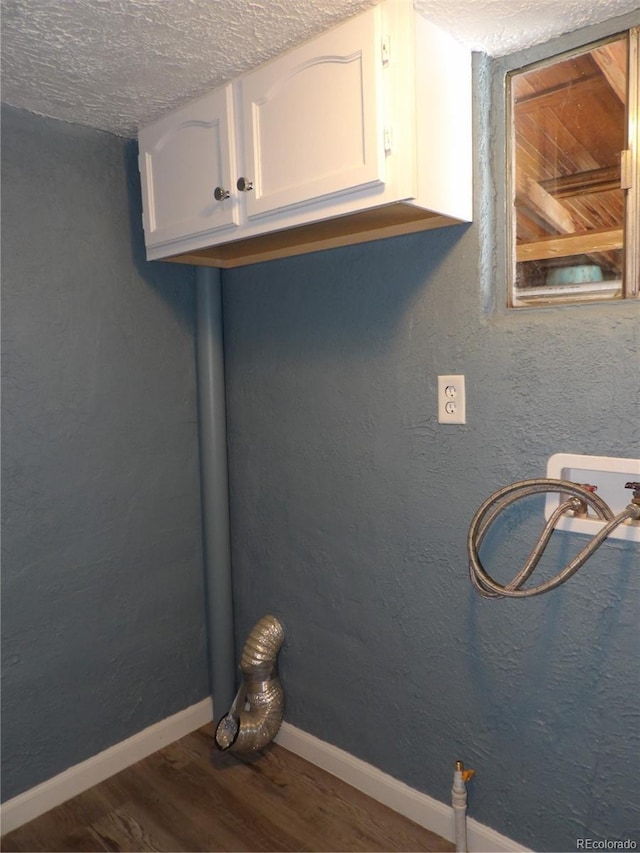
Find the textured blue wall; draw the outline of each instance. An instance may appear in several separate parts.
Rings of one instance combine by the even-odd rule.
[[[536,850],[574,850],[576,837],[636,839],[640,820],[637,768],[638,734],[639,546],[613,540],[559,591],[527,601],[488,601],[475,596],[468,579],[465,539],[471,517],[481,501],[498,487],[522,478],[544,476],[548,456],[559,451],[622,456],[638,456],[639,306],[630,302],[509,312],[505,308],[502,88],[505,63],[476,62],[477,216],[474,224],[225,272],[225,322],[234,576],[238,643],[264,611],[281,616],[288,634],[281,661],[289,721],[443,801],[449,801],[454,760],[461,758],[478,773],[470,788],[470,815]],[[500,523],[483,556],[497,578],[510,579],[541,526],[542,507],[535,500]],[[468,423],[463,427],[436,424],[436,376],[458,372],[466,375]],[[585,540],[559,534],[540,576],[553,574]],[[613,30],[601,27],[546,48],[548,53]],[[521,59],[539,58],[544,48]]]
[[[132,143],[105,134],[7,109],[2,113],[3,406],[2,793],[4,800],[208,695],[200,535],[193,328],[195,311],[192,269],[144,262],[135,153]]]

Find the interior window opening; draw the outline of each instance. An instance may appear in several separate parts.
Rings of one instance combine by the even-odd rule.
[[[511,272],[510,305],[514,307],[562,301],[587,300],[637,296],[640,289],[638,174],[638,99],[638,37],[640,27],[629,32],[568,54],[512,72],[508,79],[511,113],[511,164],[510,175],[512,207]]]

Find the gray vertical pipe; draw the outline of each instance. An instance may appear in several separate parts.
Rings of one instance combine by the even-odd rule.
[[[228,712],[235,695],[235,662],[229,512],[223,334],[222,299],[220,269],[197,267],[196,272],[197,312],[197,366],[203,537],[208,636],[209,679],[216,721]]]

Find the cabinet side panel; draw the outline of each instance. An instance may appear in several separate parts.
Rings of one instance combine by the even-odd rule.
[[[142,135],[139,139],[139,149],[138,164],[141,182],[142,206],[142,223],[146,241],[156,228],[154,211],[155,209],[155,203],[153,195],[153,186],[152,163],[147,150],[143,146]]]
[[[473,196],[472,169],[472,102],[471,53],[447,34],[416,14],[415,24],[416,38],[416,68],[417,84],[419,200],[425,200],[430,210],[464,221],[471,221]]]

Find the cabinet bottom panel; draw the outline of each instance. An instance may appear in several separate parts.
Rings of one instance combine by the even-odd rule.
[[[180,263],[223,268],[232,268],[270,260],[308,253],[457,224],[460,220],[434,213],[414,206],[408,203],[397,203],[285,230],[200,249],[168,257],[162,260]]]

